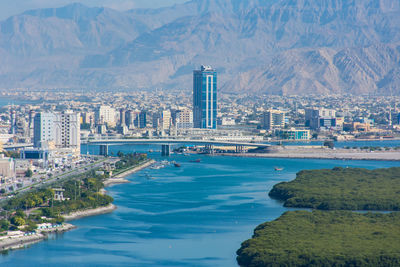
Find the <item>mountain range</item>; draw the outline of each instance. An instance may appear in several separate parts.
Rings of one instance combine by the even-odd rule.
[[[136,9],[123,12],[105,8],[90,8],[80,4],[72,4],[65,7],[33,10],[11,17],[0,23],[0,82],[0,88],[76,88],[109,89],[123,88],[132,89],[175,89],[190,90],[192,86],[192,71],[202,64],[214,66],[219,74],[219,86],[222,91],[236,93],[297,95],[310,94],[369,94],[400,95],[400,1],[384,0],[193,0],[183,4],[157,9]]]

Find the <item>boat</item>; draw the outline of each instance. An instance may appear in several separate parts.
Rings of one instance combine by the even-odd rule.
[[[274,167],[275,171],[281,171],[285,168],[276,167]]]
[[[195,163],[199,163],[202,161],[199,159],[195,159],[197,160],[191,160],[189,161]]]
[[[180,167],[182,166],[178,163],[174,163],[174,166],[176,167]]]

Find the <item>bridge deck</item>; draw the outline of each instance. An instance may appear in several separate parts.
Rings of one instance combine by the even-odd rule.
[[[107,144],[111,145],[116,144],[183,144],[206,145],[212,145],[233,146],[237,146],[258,147],[270,147],[270,144],[260,143],[243,142],[227,141],[203,140],[199,140],[177,139],[107,139],[109,140],[103,139],[105,140],[88,140],[81,143],[88,144]]]

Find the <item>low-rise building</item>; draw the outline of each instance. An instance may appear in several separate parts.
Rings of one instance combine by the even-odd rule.
[[[310,140],[311,136],[310,135],[310,130],[302,129],[291,129],[287,130],[282,130],[280,133],[281,138],[284,139],[293,140],[306,141]]]

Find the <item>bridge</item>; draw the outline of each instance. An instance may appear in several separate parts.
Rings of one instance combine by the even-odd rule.
[[[243,153],[246,147],[262,148],[266,148],[271,146],[270,144],[245,142],[229,141],[207,140],[178,139],[90,139],[86,140],[82,140],[82,144],[100,145],[100,154],[106,156],[108,155],[108,145],[130,145],[134,144],[139,145],[160,144],[162,148],[162,155],[167,156],[170,154],[170,146],[173,144],[202,145],[204,145],[206,153],[213,154],[214,152],[214,146],[236,146],[236,153]]]
[[[33,144],[31,143],[18,143],[20,144],[4,145],[3,148],[5,150],[14,150],[18,149],[23,148],[33,147]]]

